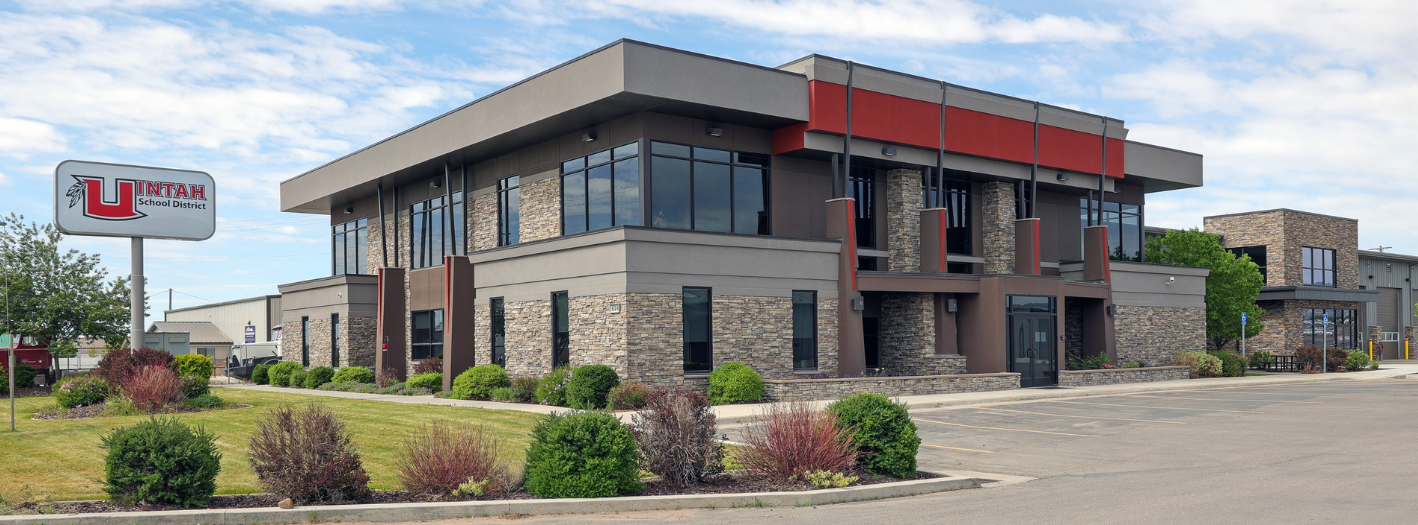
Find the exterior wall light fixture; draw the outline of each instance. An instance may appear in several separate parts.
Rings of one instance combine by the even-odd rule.
[[[350,214],[354,211],[353,207],[345,207],[343,211],[344,214]]]
[[[582,139],[583,142],[591,142],[596,140],[597,136],[595,132],[588,132],[583,134]]]
[[[1067,173],[1059,173],[1056,175],[1056,179],[1061,182],[1064,182],[1069,181],[1070,177]]]
[[[709,136],[716,137],[721,137],[724,133],[722,128],[714,127],[710,127],[705,131]]]
[[[430,187],[433,188],[440,188],[442,184],[442,180],[435,179],[430,182]]]
[[[897,152],[895,148],[887,147],[882,147],[882,154],[886,156],[895,156]]]

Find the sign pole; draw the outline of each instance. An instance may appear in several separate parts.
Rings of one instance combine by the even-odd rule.
[[[1241,333],[1241,357],[1244,359],[1246,356],[1246,336],[1247,316],[1247,312],[1241,312],[1241,322],[1242,328]]]
[[[131,258],[131,287],[132,291],[131,308],[130,349],[135,350],[141,348],[144,343],[144,308],[145,304],[143,266],[143,238],[134,236],[131,240],[132,251]]]
[[[1323,373],[1327,372],[1327,330],[1329,317],[1327,313],[1323,315],[1322,340],[1322,368],[1321,372]]]
[[[10,399],[10,431],[15,432],[15,373],[15,361],[14,346],[13,342],[8,350],[8,363],[7,370]]]

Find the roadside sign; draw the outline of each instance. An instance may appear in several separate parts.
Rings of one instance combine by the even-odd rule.
[[[257,342],[255,340],[256,336],[255,331],[255,327],[252,325],[246,325],[244,328],[244,342],[248,344]]]
[[[1242,311],[1241,316],[1241,322],[1243,326],[1247,326],[1247,313]]]
[[[70,160],[60,163],[55,170],[55,224],[64,234],[190,240],[204,240],[211,237],[215,230],[215,190],[213,178],[205,172]]]

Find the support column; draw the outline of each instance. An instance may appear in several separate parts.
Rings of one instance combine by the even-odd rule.
[[[1014,253],[1015,259],[1013,273],[1023,275],[1040,275],[1040,218],[1028,218],[1015,221],[1015,246]]]
[[[838,290],[838,375],[859,375],[865,368],[865,361],[862,318],[861,311],[855,309],[854,305],[861,296],[857,288],[857,251],[855,234],[854,211],[855,198],[842,198],[827,201],[827,237],[841,239],[842,244],[839,255]]]
[[[1014,238],[1015,206],[1016,208],[1014,185],[1008,182],[990,182],[983,186],[983,222],[982,226],[984,257],[984,274],[1007,274],[1011,272],[1015,263],[1014,253],[1015,243]]]
[[[475,320],[474,303],[475,295],[474,266],[466,256],[446,256],[444,265],[445,303],[445,325],[443,363],[443,391],[451,391],[453,378],[475,365]]]
[[[887,229],[889,257],[888,270],[896,272],[914,272],[919,271],[921,259],[921,233],[920,212],[923,207],[922,174],[920,170],[894,169],[887,172],[886,179],[888,218]]]
[[[1092,226],[1084,228],[1084,273],[1083,280],[1092,281],[1110,282],[1110,275],[1107,226]]]
[[[920,264],[919,271],[925,273],[945,273],[947,269],[947,214],[945,209],[941,208],[924,209],[920,213]]]
[[[407,359],[407,343],[405,335],[406,323],[405,269],[400,267],[378,268],[377,301],[377,338],[375,360],[376,373],[380,373],[387,368],[394,368],[395,377],[401,381],[406,379]]]

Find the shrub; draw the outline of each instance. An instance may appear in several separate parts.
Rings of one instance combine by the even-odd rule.
[[[113,500],[126,504],[147,503],[177,504],[186,507],[205,507],[216,488],[215,479],[220,470],[220,455],[215,445],[215,436],[201,427],[194,429],[173,418],[152,418],[131,427],[120,428],[102,438],[102,446],[108,450],[105,462],[106,479],[104,489]],[[149,366],[145,369],[167,370],[165,368]]]
[[[1249,353],[1248,358],[1250,368],[1259,370],[1265,368],[1270,364],[1275,362],[1276,360],[1269,352],[1263,351]]]
[[[118,385],[136,370],[149,366],[173,367],[173,355],[166,352],[150,348],[141,348],[137,350],[125,349],[110,349],[99,362],[94,374],[102,377],[112,385]]]
[[[298,369],[290,372],[288,386],[295,388],[304,388],[305,381],[308,375],[308,371],[302,369]]]
[[[502,493],[511,488],[512,480],[508,467],[499,454],[499,444],[495,436],[480,427],[436,421],[430,425],[421,426],[405,441],[400,460],[399,478],[406,489],[415,494],[443,497],[457,497],[465,493],[490,494]],[[476,485],[476,490],[458,491],[464,485]]]
[[[266,491],[279,497],[288,497],[299,503],[322,502],[338,502],[357,499],[367,495],[369,477],[362,467],[360,457],[343,422],[336,414],[320,405],[313,404],[301,409],[283,405],[270,411],[266,417],[258,420],[256,428],[249,440],[247,453],[249,463]]]
[[[1114,368],[1112,361],[1106,353],[1101,353],[1088,356],[1084,356],[1078,352],[1069,352],[1066,357],[1066,365],[1068,370],[1089,370]]]
[[[1324,362],[1320,348],[1313,346],[1304,346],[1296,349],[1296,354],[1299,366],[1304,367],[1312,367],[1318,371],[1323,367]],[[1348,358],[1349,353],[1341,349],[1333,348],[1328,348],[1328,371],[1337,371],[1339,366],[1344,366]]]
[[[147,366],[131,372],[120,385],[123,396],[131,401],[137,410],[148,413],[158,411],[181,400],[184,383],[170,368],[163,366]]]
[[[723,447],[714,440],[717,433],[717,419],[709,407],[708,397],[696,392],[659,389],[649,395],[645,410],[633,415],[631,429],[642,453],[642,467],[672,484],[681,485],[702,481],[708,476],[722,471]]]
[[[268,372],[271,365],[263,363],[264,364],[257,364],[252,370],[252,380],[254,384],[261,385],[269,384],[269,379]]]
[[[607,396],[607,401],[610,408],[617,410],[637,410],[645,407],[651,392],[645,385],[637,382],[624,382],[611,389]]]
[[[896,403],[885,395],[873,393],[864,393],[846,397],[828,406],[827,410],[835,415],[837,424],[852,433],[852,439],[857,451],[857,463],[867,472],[907,479],[916,478],[916,457],[921,441],[917,434],[917,427],[911,420],[906,403]]]
[[[392,383],[398,381],[399,370],[392,367],[385,367],[376,374],[375,377],[374,382],[381,387],[386,387]]]
[[[717,405],[758,401],[761,397],[764,389],[764,384],[760,375],[750,367],[741,363],[730,362],[711,372],[708,393],[711,404]]]
[[[1237,377],[1244,376],[1248,363],[1237,354],[1227,350],[1219,350],[1217,351],[1209,352],[1209,354],[1221,360],[1221,371],[1220,375],[1226,377]]]
[[[141,415],[143,412],[136,407],[132,400],[120,394],[109,397],[106,401],[103,408],[103,415],[111,417]]]
[[[224,401],[220,397],[208,394],[188,399],[182,402],[186,406],[196,408],[209,409],[218,407],[222,405]]]
[[[511,388],[507,387],[500,387],[492,390],[490,394],[491,401],[508,402],[513,401],[513,392]]]
[[[634,436],[618,418],[605,412],[576,411],[562,414],[553,413],[543,417],[532,430],[532,442],[527,450],[524,487],[530,493],[549,498],[582,497],[606,497],[638,492],[644,487],[639,480],[639,457]]]
[[[182,386],[182,397],[185,399],[191,399],[211,394],[210,393],[209,377],[194,376],[181,376]]]
[[[832,412],[815,410],[806,402],[767,405],[761,413],[754,416],[741,436],[747,447],[738,453],[738,460],[751,475],[764,477],[778,481],[789,481],[809,472],[820,471],[838,472],[852,466],[856,459],[850,430],[839,427]]]
[[[611,389],[618,385],[620,381],[618,375],[612,367],[600,364],[578,366],[574,371],[566,389],[567,400],[572,408],[583,409],[598,409],[607,407],[607,395]]]
[[[366,367],[356,366],[349,366],[338,369],[332,378],[332,382],[349,383],[374,383],[374,374],[372,370]]]
[[[442,390],[443,378],[442,372],[428,372],[415,375],[407,381],[407,386],[411,388],[425,388],[434,391],[438,391]]]
[[[1340,366],[1344,366],[1348,359],[1348,356],[1352,353],[1364,353],[1358,350],[1351,352],[1342,349],[1334,348],[1328,348],[1328,358],[1327,362],[1329,371],[1338,371]]]
[[[198,377],[209,378],[213,376],[215,369],[214,365],[211,359],[203,355],[197,354],[188,354],[184,355],[176,356],[173,361],[177,372],[181,377]]]
[[[40,370],[32,366],[18,362],[15,367],[15,384],[16,388],[30,388],[36,386],[35,377],[41,374]],[[8,374],[4,381],[8,387]]]
[[[112,393],[110,385],[102,378],[95,375],[83,375],[54,384],[53,393],[59,406],[66,409],[71,409],[76,407],[96,405],[104,402]],[[8,383],[8,378],[0,380]]]
[[[441,358],[435,357],[422,360],[415,364],[413,371],[414,374],[439,373],[443,373],[443,362]]]
[[[1190,376],[1193,378],[1204,377],[1218,377],[1222,372],[1222,364],[1221,359],[1204,352],[1181,352],[1175,356],[1175,363],[1178,365],[1191,367]]]
[[[290,376],[294,371],[303,369],[299,363],[288,361],[283,361],[270,367],[267,372],[269,383],[274,386],[289,386],[290,382]]]
[[[534,394],[537,402],[544,405],[559,406],[567,406],[566,388],[573,375],[571,369],[564,365],[555,368],[539,380]]]
[[[510,385],[510,380],[502,367],[495,364],[487,364],[470,368],[459,375],[453,380],[452,391],[455,397],[461,399],[470,399],[485,400],[489,399],[492,389],[500,387],[506,387]]]
[[[840,473],[824,471],[816,471],[805,473],[804,478],[817,488],[840,488],[848,486],[859,479],[857,476],[846,476]]]
[[[306,375],[303,382],[304,388],[315,389],[324,384],[332,381],[335,372],[333,368],[325,366],[312,368]]]
[[[511,379],[510,389],[512,393],[511,401],[523,403],[530,403],[536,401],[536,391],[540,376],[519,376]]]

